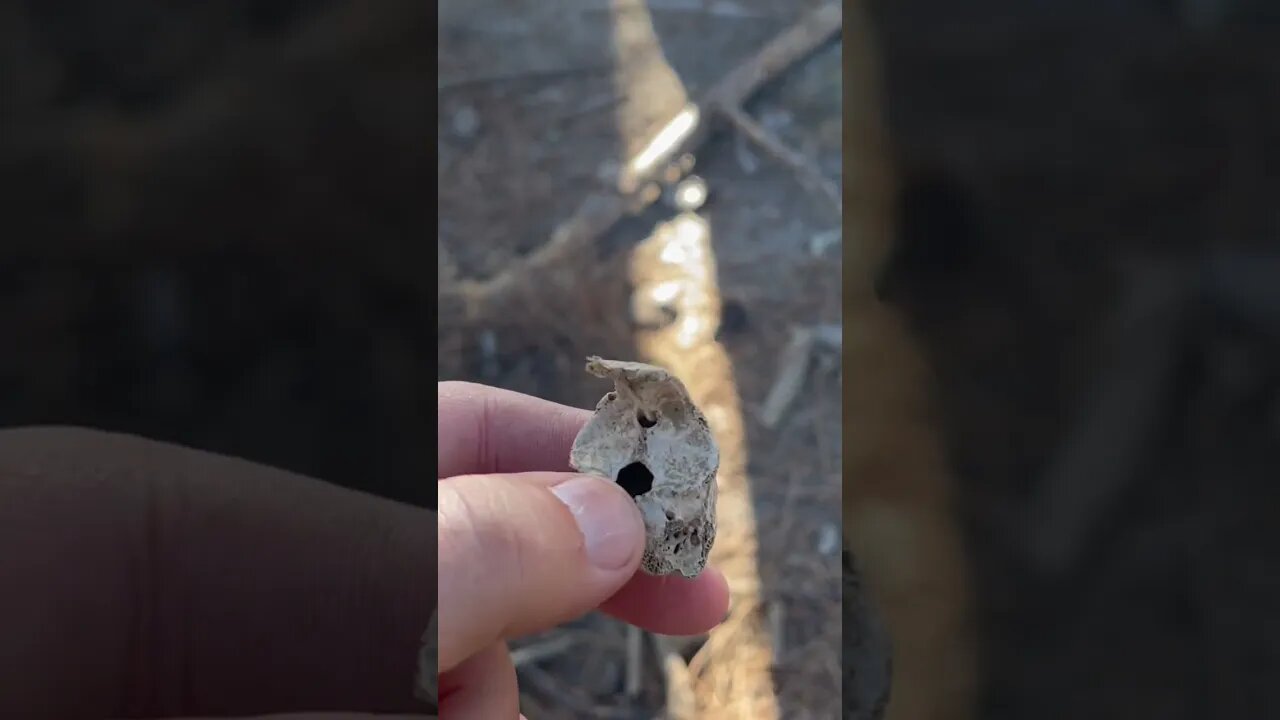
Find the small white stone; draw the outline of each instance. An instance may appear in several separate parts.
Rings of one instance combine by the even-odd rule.
[[[697,176],[690,176],[679,183],[675,188],[674,199],[677,209],[686,212],[694,211],[702,207],[706,202],[708,191],[705,181]]]

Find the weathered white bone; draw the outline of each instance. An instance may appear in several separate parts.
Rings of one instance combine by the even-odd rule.
[[[694,579],[704,568],[716,534],[716,474],[719,464],[719,451],[705,417],[693,403],[684,385],[663,368],[636,362],[605,360],[595,356],[588,358],[586,371],[614,382],[615,390],[605,395],[597,405],[595,414],[574,440],[569,463],[578,471],[612,479],[631,492],[643,516],[646,530],[646,543],[641,568],[650,575],[679,574]]]

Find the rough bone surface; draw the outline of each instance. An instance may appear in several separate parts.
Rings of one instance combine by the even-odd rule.
[[[663,368],[641,363],[589,358],[586,368],[591,374],[613,381],[615,388],[599,401],[594,415],[574,441],[569,462],[577,471],[610,478],[631,492],[644,519],[647,537],[641,568],[650,575],[680,574],[693,579],[703,570],[716,535],[716,475],[719,465],[719,452],[704,415],[696,408],[683,384]]]

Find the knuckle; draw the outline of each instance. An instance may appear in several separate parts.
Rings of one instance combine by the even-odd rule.
[[[520,573],[523,559],[518,529],[496,512],[492,499],[487,493],[477,492],[481,483],[477,482],[474,488],[451,487],[448,492],[442,492],[440,500],[440,561],[456,569],[464,569],[492,576],[507,577]]]

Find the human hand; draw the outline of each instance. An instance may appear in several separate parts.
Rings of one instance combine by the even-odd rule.
[[[350,711],[347,715],[422,711],[412,692],[419,640],[436,602],[436,527],[433,513],[239,460],[122,435],[65,428],[0,430],[0,718],[74,718],[248,715],[285,712]]]
[[[439,636],[440,716],[462,720],[514,720],[519,714],[515,671],[505,641],[550,628],[598,608],[618,619],[661,634],[688,635],[703,633],[725,619],[730,596],[724,577],[710,566],[693,581],[678,577],[655,577],[637,572],[644,544],[643,523],[632,499],[611,481],[569,473],[568,458],[573,439],[591,414],[520,394],[472,384],[451,382],[438,384]]]

